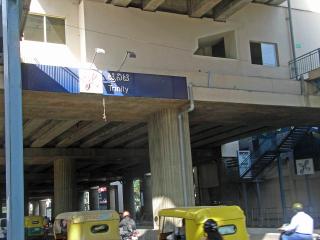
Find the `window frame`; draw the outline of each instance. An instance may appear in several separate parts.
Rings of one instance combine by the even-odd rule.
[[[249,46],[250,58],[251,64],[260,66],[269,67],[275,68],[280,66],[279,52],[278,49],[278,43],[274,42],[260,41],[250,40],[249,42]],[[267,65],[263,64],[263,57],[262,48],[262,44],[264,44],[273,45],[275,50],[275,58],[276,64],[274,65]],[[261,53],[261,60],[262,64],[253,63],[252,60],[251,47],[251,43],[258,44],[260,45]]]
[[[59,44],[66,45],[67,40],[66,36],[66,18],[64,17],[59,17],[51,15],[37,13],[29,12],[27,16],[28,18],[28,15],[38,16],[42,17],[43,33],[43,41],[41,41],[25,39],[23,40],[30,41],[45,43]],[[64,21],[64,43],[60,43],[50,42],[47,41],[47,18],[52,18],[59,19]]]

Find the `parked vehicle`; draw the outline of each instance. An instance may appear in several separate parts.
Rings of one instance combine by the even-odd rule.
[[[6,240],[7,232],[7,222],[6,218],[0,218],[0,240]]]
[[[119,227],[119,215],[116,211],[110,210],[100,210],[98,211],[92,211],[70,212],[62,213],[58,215],[55,219],[53,227],[54,237],[57,240],[107,240],[120,240]]]
[[[43,226],[44,220],[45,219],[41,216],[27,216],[24,218],[25,232],[25,238],[28,239],[43,239],[45,234],[44,229],[44,224]]]
[[[171,239],[170,236],[174,239],[197,240],[204,240],[208,239],[207,227],[210,223],[216,230],[216,234],[220,236],[220,237],[214,239],[233,240],[248,240],[249,236],[246,229],[245,218],[242,210],[237,206],[214,206],[210,207],[192,207],[178,208],[164,209],[159,211],[159,225],[160,227],[159,240]]]

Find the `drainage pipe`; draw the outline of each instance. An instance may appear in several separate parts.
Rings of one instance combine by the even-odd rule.
[[[183,188],[183,194],[184,206],[188,206],[187,183],[186,169],[186,165],[185,140],[185,136],[184,138],[185,133],[183,125],[184,123],[183,115],[184,113],[188,113],[194,110],[194,102],[192,88],[192,87],[191,83],[188,87],[188,98],[190,102],[189,108],[188,109],[183,111],[178,114],[178,118],[179,136],[180,152],[182,180]]]
[[[294,64],[294,71],[297,81],[298,79],[298,75],[296,59],[296,55],[295,42],[293,26],[292,11],[291,4],[291,0],[287,0],[288,4],[288,16],[289,24],[290,34],[291,46],[293,58]],[[301,92],[303,93],[302,87],[301,88]],[[302,82],[301,85],[302,86]]]

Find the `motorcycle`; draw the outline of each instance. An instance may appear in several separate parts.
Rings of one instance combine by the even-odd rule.
[[[139,232],[136,230],[131,231],[127,232],[124,232],[120,230],[120,234],[121,240],[138,240],[139,236]]]

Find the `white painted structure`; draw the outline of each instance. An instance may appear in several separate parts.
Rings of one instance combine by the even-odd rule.
[[[98,55],[94,61],[99,69],[117,70],[127,50],[133,51],[137,54],[137,59],[128,59],[122,69],[123,71],[186,76],[195,87],[195,100],[224,101],[297,106],[307,105],[300,96],[300,82],[289,79],[288,61],[292,58],[290,50],[290,42],[287,17],[287,7],[274,7],[252,3],[237,12],[226,23],[213,21],[207,18],[195,19],[182,15],[160,12],[148,12],[133,8],[124,8],[118,7],[98,1],[88,0],[79,1],[69,0],[56,0],[53,5],[50,0],[32,0],[30,9],[30,13],[40,14],[64,18],[66,27],[66,45],[45,43],[22,40],[21,45],[21,54],[23,61],[33,63],[37,61],[43,64],[71,66],[77,66],[91,62],[96,47],[106,49],[106,55]],[[298,56],[319,47],[320,35],[318,28],[320,21],[320,14],[315,12],[300,10],[294,10],[295,37],[299,47],[296,52]],[[225,40],[226,50],[233,53],[235,59],[211,57],[194,55],[198,47],[198,40],[205,37],[231,34],[235,38],[231,41]],[[251,64],[250,49],[250,41],[273,43],[277,44],[279,66],[275,67],[256,65]],[[310,99],[310,106],[318,106],[319,99]]]

